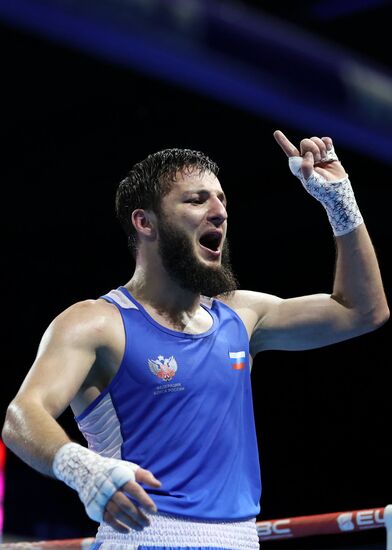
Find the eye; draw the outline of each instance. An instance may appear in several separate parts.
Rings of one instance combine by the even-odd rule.
[[[203,202],[203,200],[199,198],[194,198],[190,199],[184,202],[187,202],[185,203],[196,204],[202,204]]]

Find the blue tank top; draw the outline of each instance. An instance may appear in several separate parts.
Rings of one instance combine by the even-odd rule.
[[[211,314],[213,322],[209,330],[200,334],[188,334],[172,330],[157,323],[123,286],[101,297],[117,306],[122,316],[126,338],[125,351],[119,370],[109,385],[76,420],[90,447],[105,456],[111,456],[134,462],[151,471],[163,484],[158,490],[143,486],[154,500],[159,511],[194,518],[229,521],[256,517],[260,511],[259,505],[261,490],[259,462],[251,389],[248,336],[244,324],[236,313],[223,303],[215,299],[201,305]]]

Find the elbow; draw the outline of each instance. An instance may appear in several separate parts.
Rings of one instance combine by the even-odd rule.
[[[12,442],[16,432],[15,428],[14,411],[13,402],[8,406],[2,430],[1,431],[1,438],[7,447],[12,448]]]
[[[9,405],[7,409],[4,423],[2,428],[1,435],[2,440],[7,447],[11,450],[13,450],[15,446],[16,441],[18,437],[18,426],[20,422],[20,412],[18,412],[18,407],[13,400]]]
[[[381,306],[374,309],[366,314],[367,315],[362,316],[359,322],[362,327],[364,332],[370,332],[375,330],[379,328],[385,324],[389,320],[390,316],[390,311],[388,306],[386,303]]]
[[[378,328],[385,324],[389,319],[390,317],[390,312],[389,308],[387,304],[385,304],[385,306],[378,312],[376,317],[374,321],[375,325],[376,325],[375,328]]]
[[[6,414],[5,420],[2,429],[1,434],[1,438],[4,443],[7,447],[10,447],[12,437],[12,433],[13,433],[11,416],[10,407],[8,407]]]

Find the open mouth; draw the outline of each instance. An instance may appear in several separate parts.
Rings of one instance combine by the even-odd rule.
[[[201,237],[199,241],[201,246],[213,252],[218,252],[222,239],[222,234],[217,232],[211,232],[205,234]]]

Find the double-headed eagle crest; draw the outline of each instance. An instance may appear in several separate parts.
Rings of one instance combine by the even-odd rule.
[[[155,360],[148,359],[148,364],[150,369],[152,373],[162,380],[166,382],[172,380],[176,373],[178,367],[174,356],[170,356],[169,358],[165,358],[161,355]]]

